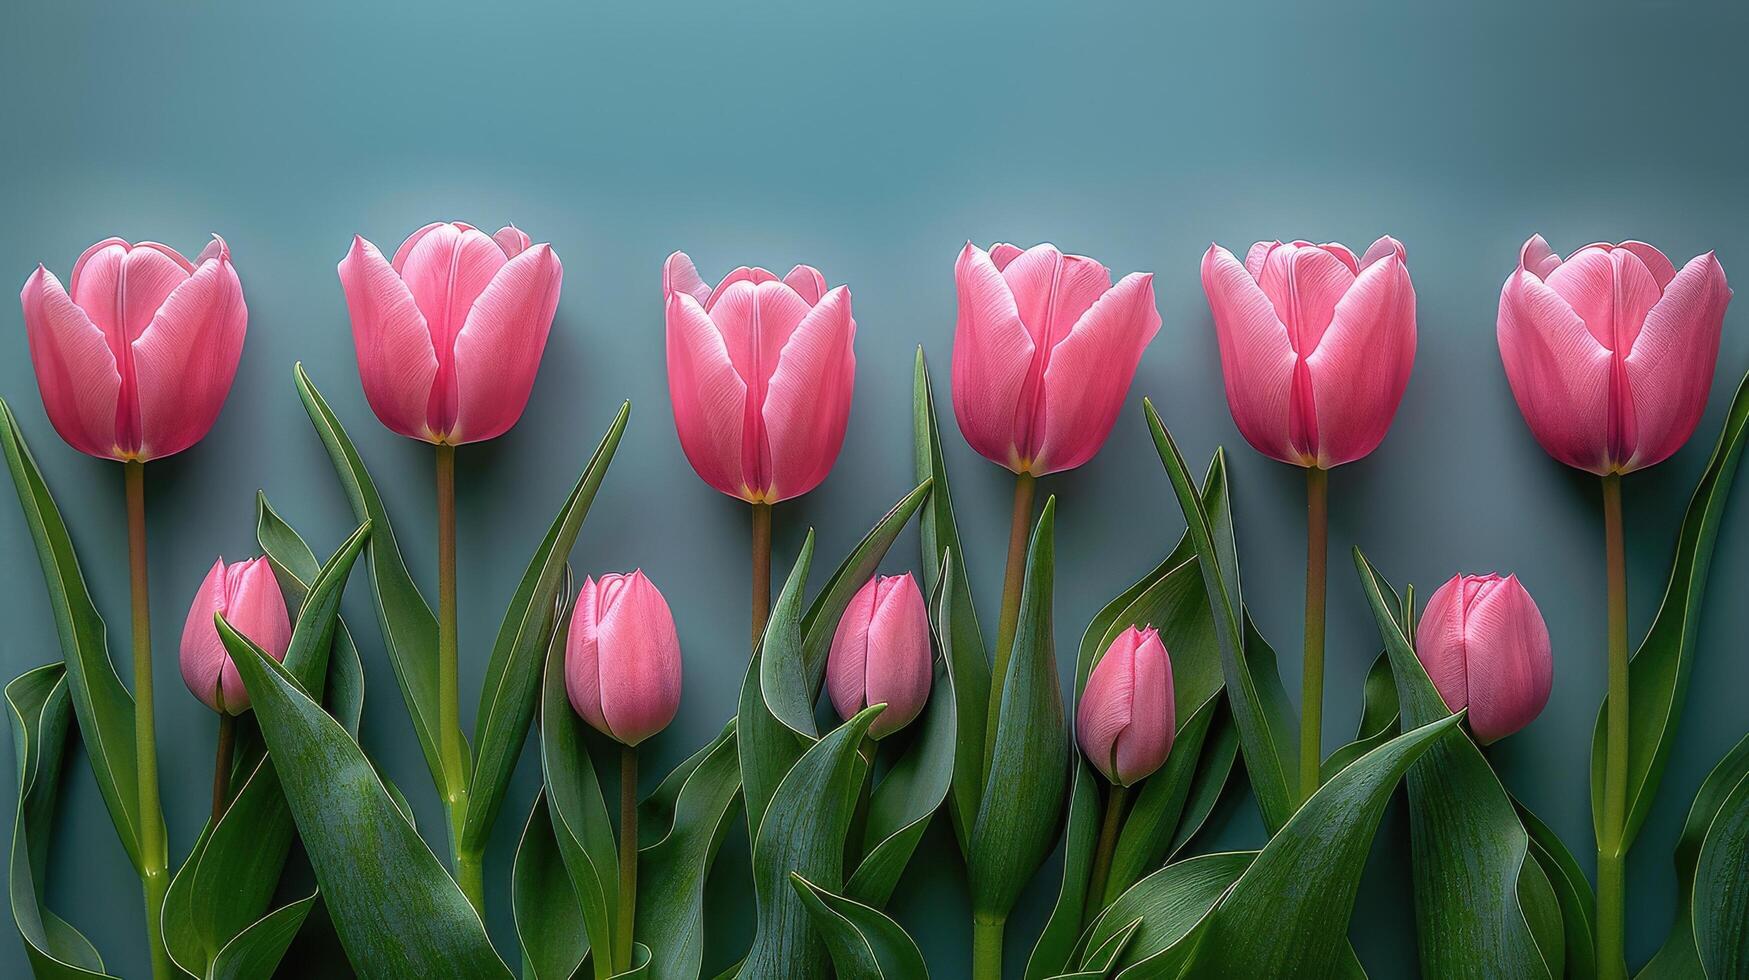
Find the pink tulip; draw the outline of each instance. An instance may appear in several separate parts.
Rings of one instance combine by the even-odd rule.
[[[1064,254],[1048,243],[1025,250],[1005,243],[995,244],[988,253],[967,242],[954,266],[959,302],[952,366],[952,391],[955,413],[963,436],[978,453],[1018,474],[1041,475],[1076,468],[1096,455],[1115,424],[1143,351],[1161,326],[1150,273],[1131,273],[1113,286],[1108,268],[1088,257]]]
[[[871,725],[868,734],[877,739],[904,728],[919,716],[928,698],[932,682],[933,660],[927,611],[916,580],[908,573],[898,576],[878,576],[870,579],[854,596],[836,630],[828,658],[826,680],[829,696],[840,718],[848,719],[869,705],[883,703],[887,706]]]
[[[1415,652],[1448,708],[1455,712],[1468,706],[1470,727],[1482,744],[1490,743],[1522,729],[1538,715],[1548,700],[1552,684],[1552,659],[1549,633],[1539,609],[1515,576],[1483,575],[1456,575],[1431,595],[1417,629]]]
[[[634,746],[665,728],[677,712],[681,690],[681,651],[674,621],[664,597],[639,569],[630,574],[610,574],[586,581],[578,596],[569,631],[566,658],[566,689],[573,708],[594,728],[625,745]]]
[[[1601,474],[1629,472],[1665,460],[1685,443],[1703,415],[1717,359],[1724,315],[1732,293],[1712,251],[1691,259],[1679,272],[1659,250],[1638,241],[1586,245],[1563,262],[1538,235],[1522,247],[1518,268],[1503,286],[1496,334],[1511,389],[1537,440],[1551,456],[1570,466]]]
[[[370,405],[384,425],[398,434],[432,443],[457,445],[496,438],[517,423],[529,398],[560,295],[563,273],[560,261],[549,244],[531,245],[529,236],[511,225],[490,236],[465,223],[435,222],[412,233],[388,261],[371,242],[357,236],[338,268],[350,313],[362,386]]]
[[[1229,407],[1240,432],[1258,452],[1293,465],[1328,469],[1369,455],[1383,440],[1406,388],[1416,348],[1415,295],[1401,243],[1382,236],[1358,260],[1343,244],[1260,242],[1252,245],[1243,264],[1218,244],[1209,246],[1200,271],[1216,328]]]
[[[168,246],[152,242],[132,243],[109,237],[87,248],[74,266],[68,290],[40,264],[20,293],[30,351],[46,413],[60,436],[76,450],[105,459],[143,461],[173,455],[196,443],[210,430],[227,396],[239,362],[247,324],[245,300],[225,242],[216,235],[193,263]]]
[[[663,273],[669,387],[677,431],[686,457],[703,480],[723,493],[756,503],[772,503],[802,495],[820,484],[832,468],[844,440],[853,391],[855,322],[847,286],[827,290],[823,275],[813,267],[798,264],[782,280],[763,268],[738,267],[713,288],[700,278],[690,257],[677,251],[665,261]]]
[[[250,701],[239,674],[220,637],[213,617],[222,613],[229,625],[277,661],[283,661],[293,634],[287,608],[273,570],[265,556],[227,565],[222,558],[216,560],[197,592],[184,627],[180,648],[180,666],[185,683],[195,696],[213,710],[238,715],[249,709]]]
[[[1168,757],[1175,735],[1175,708],[1172,672],[1169,656],[1156,629],[1131,627],[1119,635],[1090,673],[1077,708],[1076,733],[1080,746],[1094,766],[1114,785],[1129,786],[1156,772]]]

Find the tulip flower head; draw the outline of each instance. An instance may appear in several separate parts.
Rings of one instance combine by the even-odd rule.
[[[681,690],[681,653],[675,624],[665,598],[639,569],[629,574],[610,574],[585,580],[573,611],[566,651],[566,689],[573,708],[595,729],[625,745],[634,746],[665,728],[677,711]]]
[[[40,264],[20,293],[30,352],[45,410],[55,429],[71,447],[95,457],[142,462],[179,453],[204,437],[216,419],[236,374],[247,326],[247,308],[225,241],[216,236],[192,263],[171,247],[152,242],[132,243],[109,237],[89,247],[74,265],[68,289]]]
[[[1446,582],[1430,597],[1416,631],[1416,654],[1448,708],[1454,712],[1469,707],[1468,722],[1477,739],[1486,745],[1528,726],[1546,705],[1552,687],[1552,660],[1550,636],[1538,607],[1515,576],[1459,574]]]
[[[1366,456],[1382,442],[1406,388],[1416,348],[1415,295],[1401,243],[1382,236],[1358,259],[1341,243],[1260,242],[1253,245],[1242,263],[1224,248],[1212,244],[1202,260],[1202,282],[1213,314],[1229,407],[1242,436],[1260,453],[1293,465],[1328,469]]]
[[[875,576],[854,595],[835,632],[828,658],[826,677],[827,690],[836,712],[846,720],[870,704],[887,704],[869,727],[869,736],[878,739],[902,729],[916,719],[926,704],[932,683],[933,660],[927,611],[920,589],[910,572],[899,576]]]
[[[1172,670],[1168,654],[1156,629],[1131,626],[1118,636],[1090,672],[1077,709],[1076,732],[1078,742],[1091,763],[1114,785],[1128,787],[1154,773],[1167,759],[1175,736],[1175,706]]]
[[[351,319],[361,382],[369,404],[385,426],[401,435],[431,443],[456,445],[495,438],[516,424],[528,401],[560,296],[563,274],[560,261],[549,244],[532,244],[528,235],[511,225],[490,236],[468,224],[436,221],[411,234],[389,261],[371,242],[357,236],[338,268]]]
[[[1687,441],[1704,413],[1720,345],[1723,316],[1733,293],[1713,252],[1694,257],[1680,271],[1655,247],[1636,241],[1587,245],[1562,261],[1541,236],[1533,236],[1522,248],[1518,267],[1502,289],[1496,333],[1509,383],[1523,415],[1539,443],[1559,462],[1598,474],[1625,473],[1664,461]]]
[[[194,598],[181,638],[180,663],[183,679],[192,693],[212,710],[238,715],[249,709],[250,700],[235,665],[221,639],[214,618],[222,613],[229,625],[277,661],[283,661],[293,633],[285,602],[272,568],[265,556],[227,565],[221,557],[213,564]]]
[[[855,324],[848,287],[827,288],[823,275],[811,266],[797,265],[781,279],[763,268],[738,267],[713,288],[702,280],[688,255],[676,251],[665,262],[663,272],[668,380],[676,428],[684,452],[700,478],[720,492],[754,503],[773,503],[805,494],[820,484],[834,465],[844,439],[853,392]]]
[[[1000,242],[986,252],[968,241],[955,264],[958,312],[952,363],[953,407],[963,436],[978,453],[1016,473],[1036,476],[1076,468],[1096,455],[1116,422],[1143,352],[1161,325],[1150,273],[1131,273],[1113,286],[1109,269],[1092,258],[1064,253],[1046,243],[1025,250]]]

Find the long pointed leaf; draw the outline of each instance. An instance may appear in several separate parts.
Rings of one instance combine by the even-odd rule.
[[[811,883],[799,873],[791,872],[790,881],[812,918],[815,928],[825,942],[839,977],[867,980],[927,980],[929,974],[920,950],[900,926],[874,907],[836,894]]]
[[[1696,911],[1700,860],[1704,846],[1732,792],[1749,774],[1749,737],[1745,737],[1730,750],[1703,782],[1694,799],[1675,848],[1674,859],[1677,876],[1677,913],[1664,945],[1638,975],[1638,980],[1682,980],[1705,975],[1697,935]],[[1748,887],[1740,879],[1738,887]]]
[[[512,902],[516,931],[521,945],[524,980],[569,980],[578,971],[590,948],[585,921],[557,842],[543,789],[537,794],[517,848],[512,869]]]
[[[638,903],[635,934],[651,951],[651,980],[694,980],[699,975],[704,951],[705,886],[711,866],[735,816],[740,782],[735,730],[732,724],[677,771],[640,807],[639,829],[650,828],[657,836],[640,847]]]

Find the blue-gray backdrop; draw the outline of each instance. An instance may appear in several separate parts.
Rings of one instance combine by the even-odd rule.
[[[189,596],[215,555],[248,556],[258,486],[326,553],[353,522],[290,383],[301,359],[349,426],[382,485],[416,578],[434,584],[430,450],[378,427],[360,394],[336,265],[356,232],[387,248],[428,219],[519,224],[561,253],[568,281],[541,373],[523,422],[504,438],[459,453],[464,725],[503,605],[532,547],[621,398],[634,402],[630,431],[574,553],[581,573],[643,567],[664,590],[679,620],[687,678],[680,717],[648,750],[651,779],[719,730],[745,662],[747,513],[694,477],[679,449],[666,398],[658,266],[669,250],[687,248],[711,278],[739,264],[812,263],[854,291],[860,368],[845,452],[821,489],[778,510],[777,563],[785,567],[811,524],[834,557],[911,484],[911,352],[923,344],[944,390],[955,307],[951,263],[964,240],[1052,241],[1123,271],[1154,270],[1165,326],[1143,359],[1124,418],[1092,464],[1044,482],[1060,499],[1057,642],[1064,671],[1087,619],[1174,542],[1182,526],[1139,413],[1149,394],[1195,460],[1228,446],[1248,596],[1296,691],[1304,553],[1300,472],[1252,453],[1229,420],[1196,263],[1211,239],[1238,250],[1259,238],[1403,239],[1419,297],[1420,355],[1392,433],[1377,453],[1333,475],[1328,748],[1348,738],[1377,636],[1346,558],[1361,543],[1392,577],[1431,587],[1457,570],[1517,571],[1542,606],[1556,646],[1555,693],[1540,720],[1491,752],[1504,779],[1591,865],[1586,766],[1592,721],[1604,687],[1602,542],[1596,482],[1549,460],[1531,439],[1508,393],[1493,338],[1497,293],[1523,239],[1539,231],[1564,252],[1593,239],[1645,238],[1681,260],[1708,249],[1749,282],[1749,141],[1741,60],[1749,11],[1721,0],[1558,3],[945,4],[941,3],[77,3],[14,4],[0,33],[0,279],[21,284],[39,260],[64,277],[85,245],[107,235],[166,241],[193,255],[212,230],[229,238],[251,308],[249,337],[231,401],[205,442],[148,470],[163,792],[174,856],[187,852],[207,804],[214,719],[181,686],[174,653]],[[1742,489],[1720,537],[1692,687],[1663,793],[1632,856],[1629,950],[1636,963],[1658,946],[1673,908],[1670,848],[1698,781],[1747,727],[1749,534]],[[0,311],[0,378],[68,518],[125,678],[127,598],[120,468],[68,450],[46,424],[16,306]],[[138,890],[82,759],[70,764],[50,897],[124,975],[145,972]],[[1632,626],[1638,635],[1656,611],[1676,526],[1749,353],[1742,304],[1728,314],[1714,395],[1696,438],[1670,462],[1627,480]],[[966,889],[949,833],[936,825],[891,905],[943,977],[967,971]],[[363,744],[406,789],[428,837],[443,823],[360,585],[347,600],[370,680]],[[1403,816],[1385,821],[1354,918],[1354,941],[1374,977],[1415,973]],[[8,493],[0,501],[0,672],[9,677],[59,655],[28,533]],[[947,445],[974,589],[994,611],[1008,517],[1009,475],[968,450],[949,424]],[[750,929],[743,844],[727,846],[711,891],[709,968],[732,962]],[[513,951],[507,881],[513,843],[539,775],[528,753],[489,851],[490,930]],[[1054,889],[1047,866],[1009,928],[1010,968],[1017,971]],[[1229,809],[1218,843],[1256,843],[1259,823],[1247,802]],[[0,974],[26,970],[20,944],[2,940]],[[888,564],[917,561],[910,534]]]

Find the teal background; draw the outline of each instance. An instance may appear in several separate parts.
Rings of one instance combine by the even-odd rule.
[[[1373,456],[1333,473],[1327,749],[1349,738],[1377,637],[1346,557],[1358,542],[1391,577],[1430,589],[1455,571],[1517,571],[1542,607],[1556,645],[1555,694],[1539,721],[1491,751],[1503,778],[1592,866],[1587,786],[1589,730],[1604,687],[1602,542],[1596,482],[1545,457],[1511,403],[1493,338],[1497,293],[1524,238],[1539,231],[1564,253],[1594,239],[1644,238],[1680,261],[1708,249],[1749,282],[1749,132],[1741,61],[1749,12],[1724,0],[1428,4],[774,3],[43,3],[10,5],[0,37],[0,280],[21,284],[39,260],[64,278],[84,246],[109,234],[168,242],[192,256],[213,230],[230,241],[251,309],[249,337],[231,401],[204,443],[147,471],[164,801],[176,860],[189,848],[207,807],[214,719],[182,686],[174,655],[188,600],[214,555],[249,556],[257,486],[326,554],[353,522],[290,382],[301,359],[358,441],[385,495],[416,579],[434,589],[430,450],[377,426],[360,392],[336,266],[355,231],[387,249],[428,219],[517,224],[556,247],[567,268],[564,296],[528,412],[510,435],[459,453],[463,720],[469,728],[486,654],[517,575],[621,398],[633,400],[632,424],[573,556],[581,574],[643,566],[674,606],[686,657],[681,716],[648,746],[645,786],[716,732],[730,712],[745,657],[747,512],[694,477],[678,447],[666,398],[658,266],[671,249],[688,249],[710,280],[745,262],[781,269],[805,260],[852,288],[859,327],[857,393],[843,456],[822,488],[777,510],[777,566],[786,568],[811,524],[833,563],[911,482],[911,352],[924,345],[944,404],[955,306],[951,264],[964,240],[1052,241],[1124,271],[1153,270],[1165,325],[1142,362],[1125,415],[1093,463],[1043,482],[1059,498],[1058,653],[1066,677],[1078,635],[1099,606],[1157,561],[1183,529],[1138,408],[1151,395],[1196,465],[1228,446],[1248,596],[1296,694],[1304,548],[1301,474],[1250,451],[1227,414],[1196,263],[1211,239],[1238,251],[1257,238],[1402,239],[1419,297],[1420,350],[1393,432]],[[1638,965],[1661,943],[1673,906],[1670,848],[1699,780],[1748,726],[1749,526],[1742,487],[1721,531],[1688,703],[1662,793],[1630,860],[1629,958]],[[56,439],[38,402],[17,306],[0,305],[0,378],[67,517],[126,678],[127,598],[120,468],[73,452]],[[81,756],[70,765],[52,870],[51,902],[126,976],[146,972],[138,889]],[[1626,481],[1632,625],[1636,640],[1656,610],[1678,521],[1749,354],[1744,304],[1728,314],[1714,395],[1695,439],[1669,462]],[[409,794],[425,835],[441,847],[442,819],[379,639],[364,584],[346,600],[370,678],[363,743]],[[969,938],[963,871],[939,820],[891,904],[943,978],[966,974]],[[1415,974],[1404,817],[1396,807],[1384,822],[1354,918],[1354,941],[1375,978]],[[0,495],[0,672],[8,678],[59,653],[27,531],[9,492]],[[943,419],[974,590],[993,624],[1008,516],[1009,475],[970,452]],[[732,834],[710,890],[708,970],[738,957],[751,922],[743,838]],[[490,929],[514,963],[507,879],[513,845],[539,777],[532,751],[519,769],[488,857]],[[1009,969],[1016,976],[1056,887],[1054,860],[1024,899],[1009,928]],[[1254,808],[1239,800],[1210,845],[1259,843]],[[20,943],[0,939],[0,975],[26,971]],[[894,571],[918,560],[910,531],[888,561]]]

